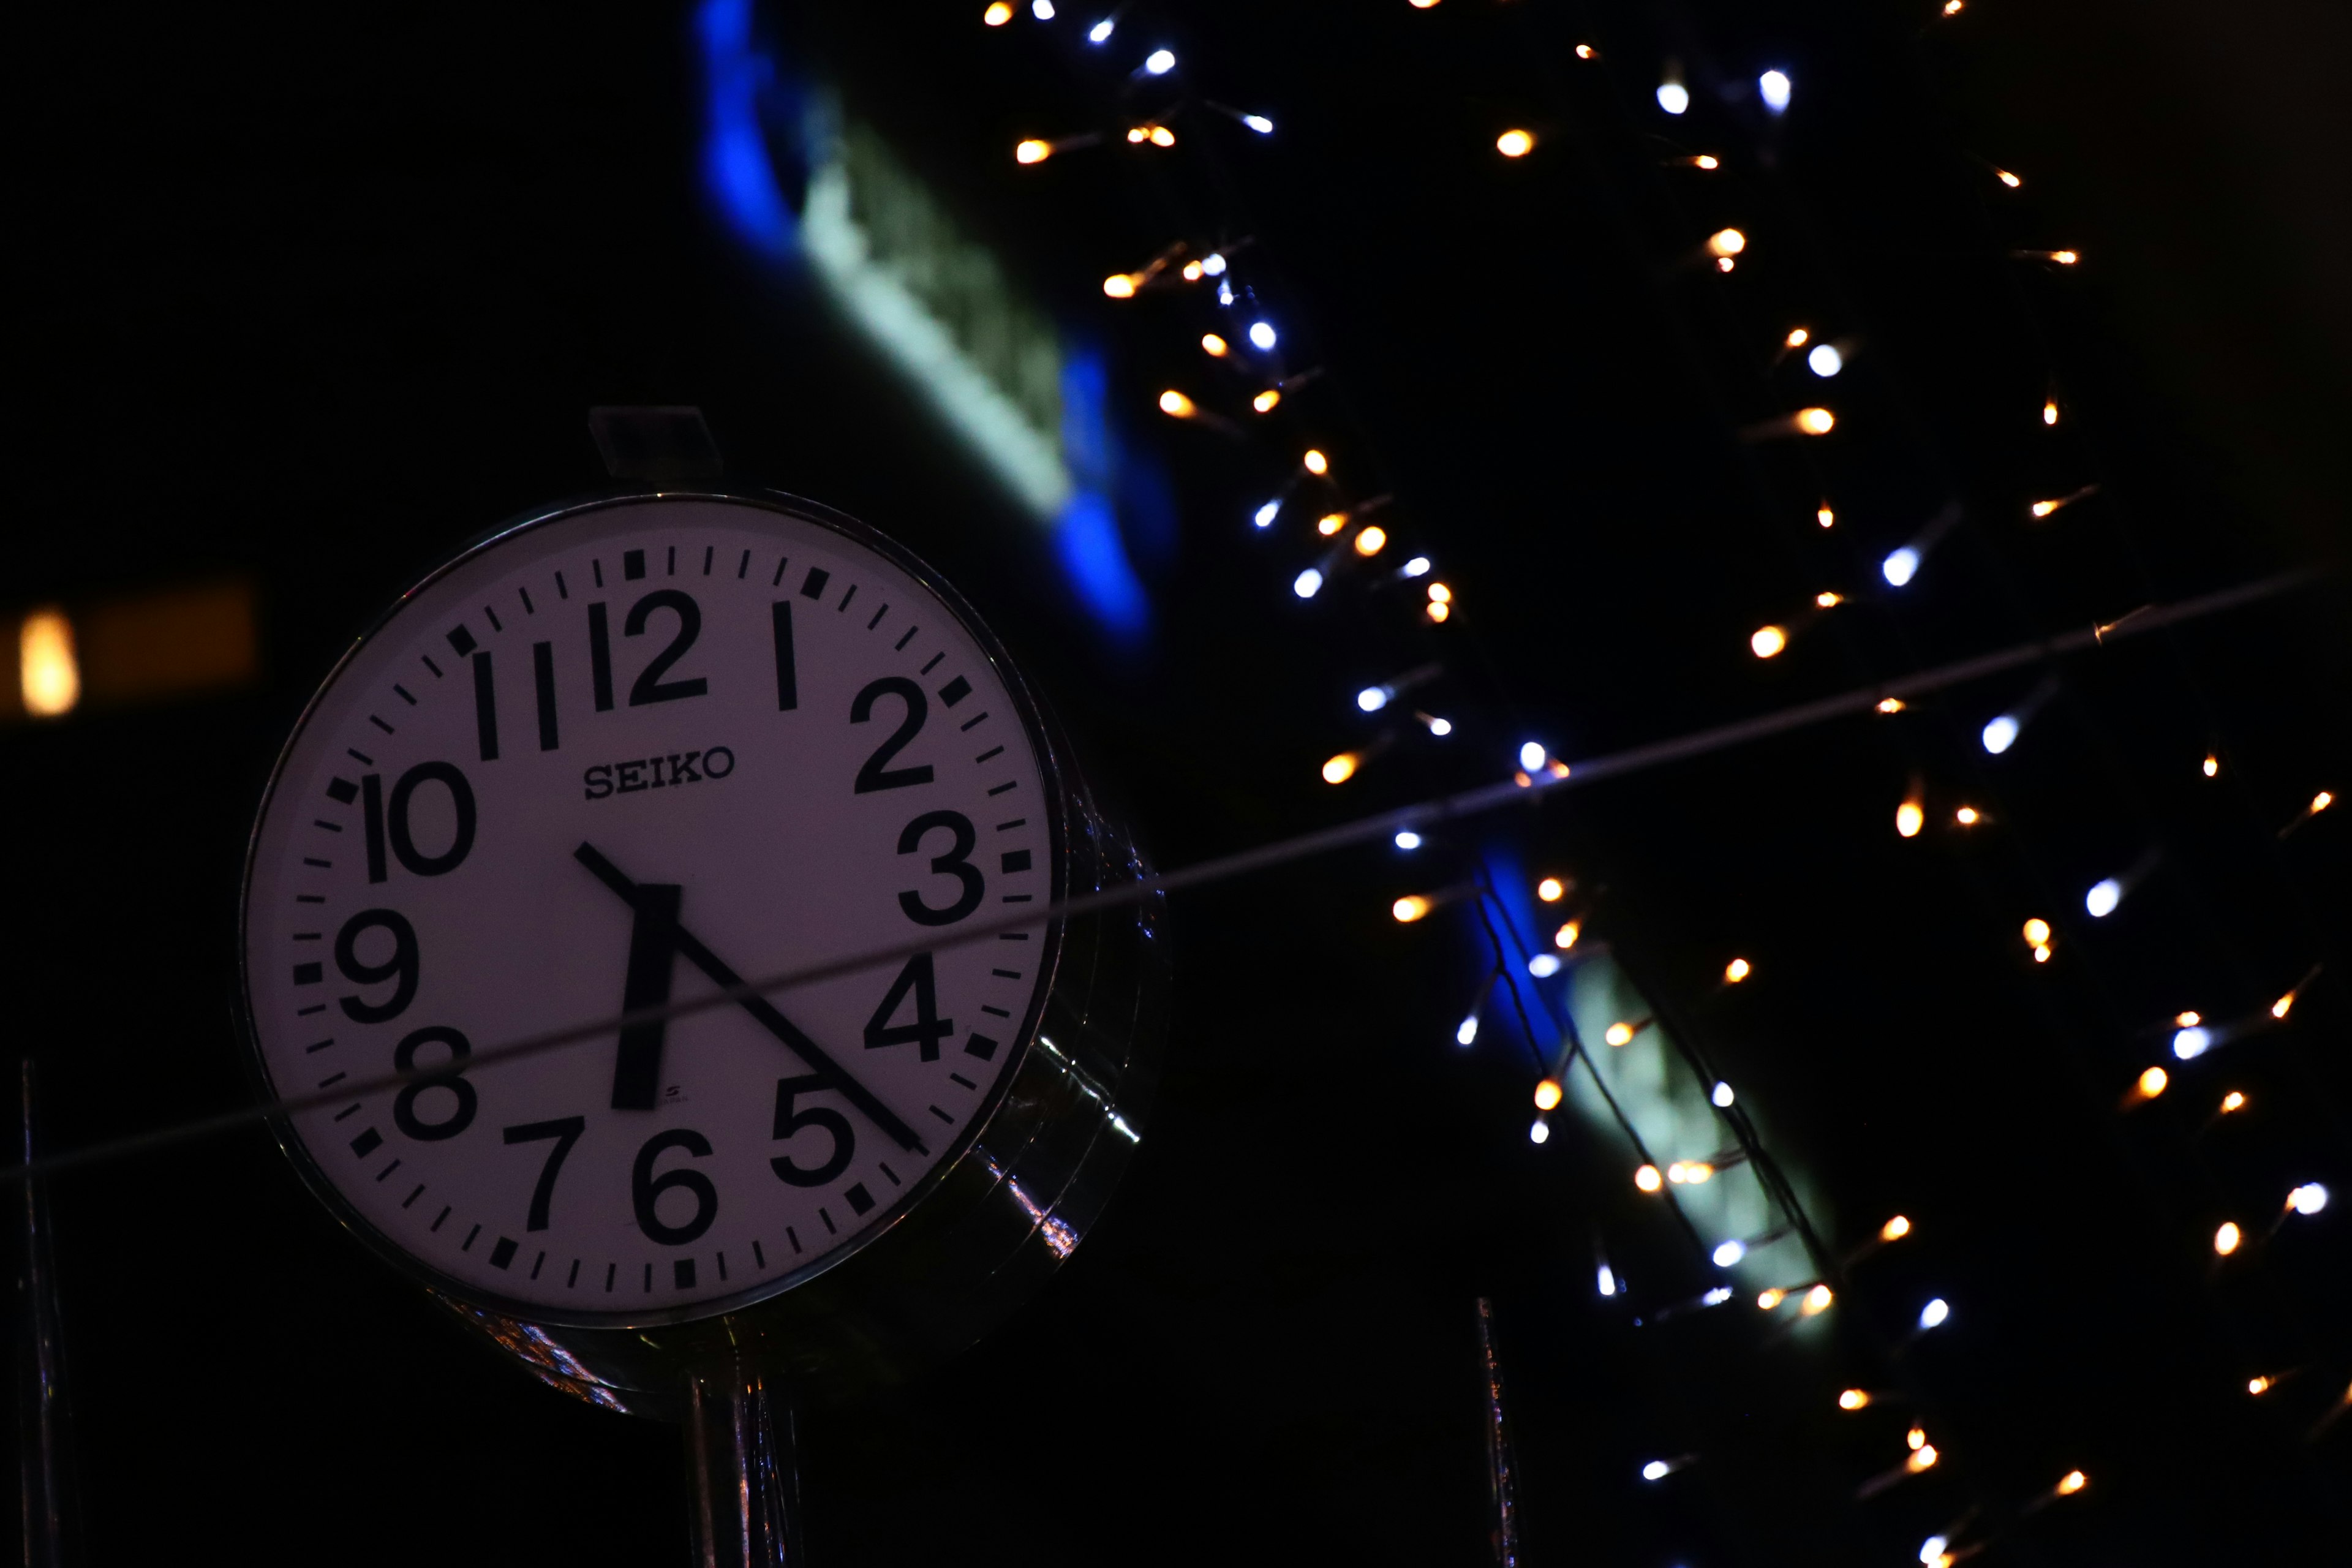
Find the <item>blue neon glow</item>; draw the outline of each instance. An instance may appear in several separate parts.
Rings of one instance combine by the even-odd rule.
[[[748,247],[771,257],[782,258],[793,250],[797,224],[761,132],[758,100],[774,78],[773,62],[757,49],[752,35],[751,0],[704,0],[694,24],[705,77],[704,125],[698,161],[704,191],[729,228]]]

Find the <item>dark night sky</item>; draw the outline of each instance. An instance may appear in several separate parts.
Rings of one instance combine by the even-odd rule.
[[[1017,171],[1014,138],[1114,122],[1117,77],[1051,30],[979,26],[977,2],[761,8],[781,56],[834,81],[1076,329],[1105,345],[1113,395],[1171,479],[1173,545],[1148,571],[1157,630],[1149,648],[1106,649],[1051,570],[1036,531],[962,461],[804,281],[733,246],[694,178],[697,86],[686,9],[415,6],[75,12],[18,21],[12,572],[4,608],[242,572],[260,585],[266,679],[232,697],[1,731],[18,1045],[42,1061],[68,1146],[241,1103],[229,1006],[244,835],[269,763],[345,639],[457,543],[530,504],[600,482],[584,410],[600,403],[696,403],[735,471],[848,511],[905,542],[965,589],[1074,731],[1091,775],[1165,866],[1496,774],[1523,733],[1599,754],[2241,581],[2342,558],[2352,309],[2342,11],[1550,3],[1184,6],[1152,33],[1203,96],[1275,114],[1263,143],[1196,109],[1177,156],[1124,149]],[[1528,1563],[1912,1562],[1919,1539],[1979,1499],[1997,1513],[2079,1465],[2085,1496],[2028,1522],[1987,1563],[2303,1563],[2345,1517],[2347,1422],[2303,1436],[2352,1373],[2351,1200],[2217,1270],[2207,1238],[2309,1178],[2352,1200],[2344,812],[2279,841],[2311,791],[2352,788],[2352,606],[2341,580],[2067,668],[2032,745],[1990,765],[1976,727],[2038,678],[1965,689],[1444,836],[1183,897],[1169,1078],[1142,1156],[1109,1217],[1012,1327],[928,1380],[809,1423],[803,1486],[819,1563],[1487,1559],[1472,1300],[1491,1295],[1515,1402]],[[493,1359],[360,1252],[257,1133],[72,1176],[57,1193],[93,1561],[152,1556],[156,1542],[229,1544],[250,1562],[658,1562],[683,1558],[675,1434],[559,1399]],[[1733,1310],[1636,1329],[1631,1312],[1709,1282],[1619,1162],[1568,1122],[1539,1151],[1525,1141],[1529,1073],[1447,1041],[1476,973],[1463,933],[1385,915],[1398,893],[1496,864],[1572,868],[1592,927],[1762,1109],[1776,1153],[1825,1194],[1834,1245],[1900,1210],[1920,1235],[1856,1272],[1831,1338],[1803,1349]],[[1287,333],[1329,372],[1255,446],[1166,425],[1156,390],[1202,380],[1195,306],[1110,307],[1105,274],[1175,237],[1256,237],[1247,273]],[[1324,444],[1359,496],[1392,490],[1399,547],[1431,551],[1464,597],[1441,633],[1390,600],[1287,592],[1312,547],[1244,521],[1297,445]],[[2200,1131],[2221,1076],[2126,1119],[2113,1107],[2179,1007],[2243,1012],[2325,963],[2288,1029],[2234,1049],[2244,1123]],[[1404,749],[1335,793],[1315,764],[1359,735],[1356,687],[1426,658],[1463,744]],[[1808,390],[1770,347],[1804,319],[1857,345],[1821,450],[1743,447],[1732,433]],[[1899,1415],[1839,1417],[1849,1383],[1905,1392],[1948,1457],[1937,1473],[1866,1505],[1857,1483],[1901,1455]],[[1990,805],[1979,836],[1888,832],[1911,777]],[[1875,561],[1956,500],[1967,517],[1901,602],[1873,593]],[[1826,586],[1858,600],[1769,666],[1746,634]],[[2080,888],[2154,847],[2160,869],[2095,930]],[[1890,1368],[1883,1351],[1929,1294],[1955,1327]],[[1736,221],[1754,242],[1728,279],[1675,265]],[[1698,102],[1670,127],[1648,101],[1659,60],[1679,58]],[[1776,126],[1737,96],[1767,63],[1799,100]],[[1724,153],[1719,174],[1661,170],[1655,136]],[[2097,479],[2103,490],[2030,529],[2024,502]],[[1591,1289],[1596,1236],[1648,1301]],[[2061,960],[2037,972],[2016,938],[2046,912]],[[2019,266],[2011,249],[2077,246],[2084,266]],[[1696,1452],[1688,1474],[1646,1488],[1645,1458]],[[1537,156],[1506,164],[1495,132],[1527,125]],[[2263,1405],[2253,1371],[2308,1369]]]

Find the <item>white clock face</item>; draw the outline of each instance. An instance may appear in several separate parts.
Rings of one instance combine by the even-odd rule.
[[[1055,956],[1046,921],[950,946],[957,928],[1052,903],[1060,805],[1028,711],[981,634],[905,565],[835,528],[748,501],[664,498],[598,506],[514,530],[475,550],[411,595],[340,668],[288,747],[256,832],[246,893],[244,960],[251,1025],[271,1088],[284,1097],[423,1066],[447,1069],[406,1087],[297,1113],[292,1137],[353,1218],[463,1295],[562,1322],[687,1315],[771,1290],[840,1258],[899,1215],[992,1110],[1033,1029]],[[473,1052],[557,1027],[710,994],[725,985],[923,939],[941,943],[920,956],[510,1061],[468,1066]]]

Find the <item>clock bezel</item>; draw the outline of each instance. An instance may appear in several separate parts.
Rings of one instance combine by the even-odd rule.
[[[582,517],[646,504],[703,501],[785,516],[828,530],[902,571],[939,601],[974,642],[1007,692],[1038,763],[1048,839],[1050,910],[1065,898],[1067,870],[1067,778],[1051,726],[1002,642],[953,585],[905,546],[845,513],[783,491],[697,487],[614,489],[520,513],[475,538],[403,592],[352,638],[306,702],[272,765],[248,837],[238,893],[236,1006],[245,1043],[245,1067],[267,1100],[283,1098],[260,1042],[252,992],[251,889],[264,827],[295,752],[323,702],[361,654],[436,584],[467,564],[522,535]],[[1065,921],[1051,916],[1045,921],[1037,977],[1015,1037],[980,1108],[926,1173],[853,1237],[803,1266],[744,1289],[673,1308],[627,1310],[567,1310],[486,1292],[420,1258],[376,1226],[344,1196],[284,1115],[269,1118],[271,1133],[305,1185],[347,1231],[403,1275],[444,1298],[525,1323],[579,1329],[627,1329],[693,1323],[721,1318],[774,1300],[848,1262],[896,1230],[963,1164],[982,1143],[1025,1064],[1057,981],[1064,947]]]

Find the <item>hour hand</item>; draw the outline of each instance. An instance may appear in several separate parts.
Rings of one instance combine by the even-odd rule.
[[[637,911],[630,955],[630,987],[636,985],[639,942],[659,941],[665,947],[660,960],[662,997],[667,1001],[670,953],[685,956],[718,985],[736,993],[736,999],[750,1016],[791,1049],[902,1149],[927,1152],[915,1131],[789,1020],[761,994],[742,992],[743,978],[677,921],[678,892],[674,886],[635,882],[585,840],[574,850],[576,859]],[[624,1104],[623,1091],[630,1084],[630,1029],[624,1028],[621,1058],[616,1064],[613,1105],[621,1109],[650,1107],[659,1063],[660,1025],[655,1024],[650,1052],[641,1050],[645,1100]],[[649,891],[668,893],[665,915],[659,900],[654,900],[658,924],[649,937],[647,910],[640,896]]]

